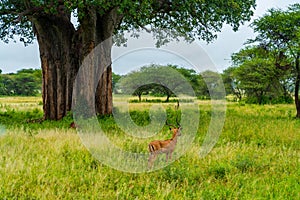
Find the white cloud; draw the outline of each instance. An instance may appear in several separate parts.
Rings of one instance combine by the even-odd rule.
[[[2,42],[0,44],[0,69],[5,73],[15,72],[20,69],[25,68],[40,68],[40,61],[37,42],[35,40],[34,44],[24,47],[24,43],[14,43],[12,42],[8,44],[6,44]]]

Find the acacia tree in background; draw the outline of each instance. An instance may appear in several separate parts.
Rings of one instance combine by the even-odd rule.
[[[244,91],[248,102],[262,104],[262,103],[279,101],[288,102],[291,98],[289,93],[287,90],[286,84],[288,69],[284,70],[276,67],[276,60],[273,52],[270,51],[261,46],[249,46],[236,53],[235,52],[232,56],[233,67],[228,69],[223,75],[231,76],[226,78],[229,79],[234,92],[238,98],[241,94],[240,91]]]
[[[123,94],[133,95],[138,96],[140,103],[141,101],[141,95],[151,93],[157,95],[162,95],[166,96],[166,102],[168,102],[170,97],[175,93],[172,91],[188,91],[188,88],[182,88],[182,78],[184,77],[187,82],[191,85],[191,80],[187,77],[180,73],[181,72],[185,71],[184,69],[180,70],[175,66],[168,65],[166,66],[156,65],[152,64],[152,65],[142,67],[140,70],[131,72],[123,77],[118,84],[118,86],[122,90]],[[151,80],[147,85],[145,82]],[[178,78],[174,80],[174,77],[178,77]]]
[[[73,84],[80,66],[85,58],[98,44],[108,40],[106,47],[102,49],[100,55],[96,55],[95,59],[101,61],[98,67],[104,71],[96,88],[88,88],[91,92],[95,91],[96,113],[101,114],[112,114],[112,73],[111,66],[106,67],[103,63],[111,63],[112,36],[117,33],[121,34],[128,29],[138,31],[144,29],[153,31],[152,32],[159,46],[173,39],[184,38],[188,41],[198,38],[209,42],[216,37],[216,33],[220,31],[224,23],[230,24],[235,31],[243,21],[249,20],[253,13],[252,9],[255,5],[255,0],[242,1],[238,0],[225,1],[163,0],[135,0],[129,1],[115,0],[111,1],[95,0],[58,0],[54,1],[26,0],[19,1],[13,0],[1,0],[0,9],[0,38],[5,42],[17,38],[26,44],[31,43],[36,36],[38,41],[43,75],[43,102],[44,118],[58,120],[65,116],[67,112],[71,109]],[[76,28],[72,23],[70,14],[76,10],[79,24]],[[88,81],[93,77],[86,77]]]
[[[199,91],[198,90],[199,93],[198,98],[207,99],[221,99],[225,98],[226,94],[224,92],[224,87],[221,77],[220,79],[220,74],[217,72],[209,70],[207,70],[202,72],[198,75]]]
[[[234,101],[241,101],[244,95],[244,90],[240,87],[240,83],[238,79],[237,78],[236,74],[237,66],[231,66],[224,70],[222,74],[222,78],[224,83],[225,90],[227,95],[229,94],[233,94],[235,97]]]
[[[249,42],[258,42],[267,49],[277,54],[276,58],[277,58],[276,66],[283,69],[291,67],[294,81],[294,94],[295,104],[297,112],[296,117],[300,119],[300,102],[299,98],[300,80],[300,4],[294,4],[289,7],[286,11],[275,9],[269,10],[267,14],[253,22],[252,26],[254,30],[258,35],[254,40],[250,40]]]
[[[17,73],[1,74],[0,75],[0,95],[9,96],[15,95],[24,96],[34,96],[41,92],[42,86],[42,79],[41,70],[39,69],[24,69],[17,71]]]

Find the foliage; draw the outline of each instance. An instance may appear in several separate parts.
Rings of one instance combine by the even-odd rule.
[[[176,70],[181,74],[182,74],[185,79],[190,83],[194,91],[196,96],[200,96],[201,95],[200,86],[199,74],[193,69],[189,69],[181,67],[180,67],[173,65],[169,65],[169,67],[171,67]]]
[[[42,74],[40,69],[23,69],[18,71],[17,72],[17,73],[4,74],[0,74],[0,95],[13,96],[13,95],[24,96],[32,96],[36,95],[41,92],[42,86]]]
[[[257,37],[253,40],[249,40],[249,42],[259,42],[267,48],[271,48],[278,49],[278,53],[282,51],[288,55],[295,56],[299,50],[299,38],[300,16],[300,4],[289,5],[291,6],[285,11],[278,9],[271,9],[262,17],[256,20],[251,24],[255,32],[258,33]]]
[[[68,117],[62,121],[55,121],[39,123],[27,123],[26,121],[34,116],[23,116],[23,120],[15,122],[23,113],[17,110],[1,111],[1,121],[8,121],[1,125],[6,127],[6,133],[0,136],[0,182],[1,186],[0,199],[254,199],[299,199],[299,151],[300,139],[299,131],[300,123],[292,117],[294,109],[291,105],[247,105],[243,106],[233,103],[228,105],[227,117],[223,131],[216,147],[205,158],[199,158],[199,148],[209,125],[211,109],[209,105],[200,104],[200,116],[201,120],[197,136],[192,146],[186,154],[163,169],[151,173],[133,174],[117,171],[102,164],[89,153],[74,130],[67,127],[72,118]],[[129,149],[135,146],[131,142],[132,137],[123,136],[112,117],[102,117],[100,122],[108,137],[122,148]],[[148,122],[148,113],[143,111],[142,104],[139,109],[133,111],[134,115],[140,115],[139,119]],[[164,129],[164,134],[159,136],[163,138],[167,137],[168,131]],[[141,151],[147,151],[147,145],[141,145]],[[8,100],[3,99],[0,104],[6,105]],[[173,114],[174,109],[167,109],[168,114]],[[33,112],[31,109],[24,112]],[[42,116],[41,110],[38,115]]]
[[[113,73],[112,76],[112,83],[113,91],[116,95],[118,92],[117,84],[118,82],[122,77],[122,76],[115,73]]]
[[[247,42],[251,43],[255,42],[258,43],[266,49],[273,51],[276,55],[276,67],[283,69],[292,69],[291,72],[293,78],[294,84],[294,96],[297,112],[297,117],[300,117],[300,102],[299,98],[300,80],[300,14],[300,4],[290,5],[287,10],[273,9],[269,10],[267,14],[260,18],[256,20],[252,23],[252,27],[257,34],[256,38]]]
[[[239,81],[237,79],[235,71],[237,70],[237,67],[234,67],[232,66],[224,70],[222,74],[222,78],[224,83],[225,90],[227,95],[233,94],[235,97],[234,101],[241,101],[244,95],[244,91],[241,87],[240,89]]]
[[[254,21],[251,26],[257,34],[256,38],[247,42],[253,45],[247,47],[232,55],[233,66],[223,71],[223,78],[225,83],[225,87],[228,94],[234,94],[238,100],[242,100],[243,94],[247,97],[246,101],[250,103],[257,103],[261,104],[268,103],[289,103],[294,102],[290,94],[294,91],[294,97],[296,104],[297,114],[300,118],[300,104],[298,100],[298,96],[300,80],[299,61],[300,56],[299,29],[300,26],[299,21],[300,17],[299,12],[300,4],[294,4],[289,7],[287,11],[276,9],[271,9],[262,17]]]
[[[139,103],[143,102],[150,103],[177,103],[178,101],[179,100],[175,98],[169,99],[169,101],[167,102],[164,100],[160,98],[153,98],[151,95],[149,99],[146,99],[148,98],[141,100],[143,101],[140,101],[135,99],[128,101],[131,103]],[[180,99],[180,102],[189,103],[187,102],[192,102],[195,100],[191,99]]]
[[[192,96],[196,96],[200,99],[209,99],[212,97],[216,99],[220,99],[225,97],[225,94],[223,90],[223,86],[222,79],[219,73],[211,71],[206,71],[199,73],[192,69],[189,69],[172,65],[163,66],[157,65],[150,65],[142,67],[139,71],[135,71],[128,74],[123,77],[117,87],[126,94],[130,93],[131,94],[139,97],[140,102],[142,101],[141,96],[144,95],[150,95],[162,97],[163,96],[167,96],[166,102],[168,102],[170,97],[175,96],[174,91],[178,91],[181,93],[189,92],[190,89],[184,87],[182,83],[183,81],[188,83],[192,88]],[[156,77],[155,81],[159,83],[145,84],[145,80],[148,80],[151,76]],[[173,77],[181,77],[177,79]],[[168,87],[166,87],[165,83],[167,83]],[[161,78],[157,78],[159,76]]]
[[[193,96],[193,88],[196,88],[197,80],[195,80],[195,71],[182,68],[178,68],[177,66],[167,65],[169,66],[153,65],[146,66],[142,67],[139,71],[135,71],[128,74],[123,77],[118,84],[124,95],[125,94],[134,95],[139,97],[139,101],[141,101],[141,96],[147,94],[151,94],[157,96],[167,96],[166,101],[167,103],[170,97],[180,94],[184,94]]]
[[[206,41],[210,41],[216,38],[216,32],[220,32],[224,23],[231,25],[235,31],[243,21],[249,20],[253,13],[253,9],[255,6],[255,0],[245,1],[226,1],[222,2],[216,1],[199,2],[190,0],[186,1],[151,0],[141,1],[110,1],[90,0],[49,1],[44,1],[34,0],[23,2],[25,1],[2,0],[0,7],[0,37],[3,41],[7,42],[11,39],[15,40],[15,34],[19,37],[21,42],[30,43],[34,39],[34,35],[32,27],[32,16],[40,15],[44,14],[49,16],[58,14],[62,11],[69,15],[72,11],[76,10],[76,17],[78,17],[80,23],[87,16],[90,8],[94,8],[102,18],[112,10],[116,8],[119,15],[122,15],[123,20],[118,28],[119,32],[123,32],[127,30],[148,30],[148,25],[160,45],[179,37],[183,37],[189,41],[198,38]]]
[[[275,102],[283,97],[289,102],[292,99],[289,91],[287,85],[289,78],[289,70],[285,69],[285,70],[276,67],[276,61],[274,58],[274,52],[267,50],[261,46],[247,46],[247,47],[232,55],[233,67],[224,72],[223,76],[227,82],[227,86],[234,95],[240,100],[241,100],[244,93],[247,97],[246,101],[250,103],[257,103],[259,104]]]
[[[216,72],[208,70],[205,71],[200,73],[199,76],[199,95],[200,99],[221,99],[225,97],[226,95],[224,89],[223,81],[220,74],[217,72]]]

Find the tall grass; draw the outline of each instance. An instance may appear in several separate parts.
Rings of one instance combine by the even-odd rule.
[[[26,111],[28,110],[37,109],[41,110],[42,101],[41,97],[0,97],[0,111],[7,111],[11,110]]]
[[[200,103],[200,119],[199,128],[196,139],[186,154],[165,168],[149,173],[134,174],[117,171],[101,163],[91,156],[89,152],[82,143],[76,131],[67,127],[72,120],[70,115],[60,122],[47,121],[40,123],[28,123],[28,119],[35,119],[43,116],[39,108],[31,108],[18,110],[18,106],[14,105],[8,109],[0,111],[0,122],[5,129],[5,134],[0,137],[0,199],[300,199],[299,193],[300,189],[300,121],[293,118],[295,108],[291,105],[267,105],[263,106],[249,105],[228,104],[227,114],[223,132],[214,149],[205,158],[199,159],[199,150],[209,125],[211,112],[209,105]],[[122,148],[134,151],[147,151],[146,141],[141,142],[129,140],[116,124],[112,116],[99,119],[102,127],[110,139]],[[132,113],[137,123],[147,123],[147,113],[141,107]],[[155,137],[163,139],[170,137],[170,133],[166,127]],[[171,121],[176,119],[171,104],[168,113]]]

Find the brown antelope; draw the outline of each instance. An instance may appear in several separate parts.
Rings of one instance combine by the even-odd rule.
[[[178,123],[178,127],[177,127],[173,125],[166,125],[170,126],[170,130],[173,131],[173,134],[171,139],[165,140],[156,140],[149,143],[148,147],[150,154],[148,161],[148,167],[149,169],[152,168],[153,163],[155,160],[158,154],[162,153],[166,153],[166,162],[172,158],[172,154],[174,150],[177,143],[177,140],[178,136],[181,136],[181,127]]]

